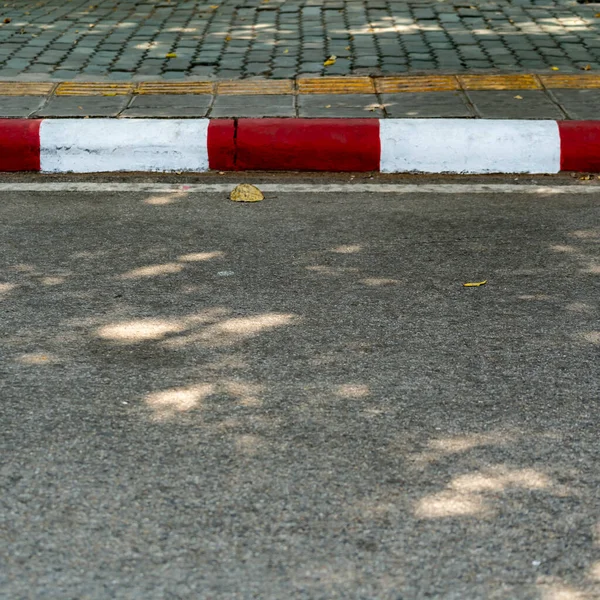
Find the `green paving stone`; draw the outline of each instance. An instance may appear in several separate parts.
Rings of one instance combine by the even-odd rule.
[[[129,97],[125,96],[106,97],[100,96],[80,96],[76,97],[64,96],[56,96],[51,98],[43,108],[36,112],[36,116],[43,117],[115,117],[125,108],[129,101]]]
[[[271,95],[265,96],[255,95],[225,96],[216,97],[211,113],[211,117],[295,117],[294,96],[290,95]]]
[[[375,95],[365,94],[343,94],[337,95],[331,94],[318,94],[314,95],[298,95],[298,116],[303,117],[326,118],[350,118],[363,117],[367,118],[372,117],[383,118],[383,112]]]
[[[0,96],[0,118],[26,118],[30,116],[42,107],[46,100],[46,97],[22,97]]]
[[[394,118],[468,118],[474,116],[469,107],[464,96],[459,92],[439,92],[386,94],[381,95],[381,100],[386,112],[387,116]]]
[[[600,120],[600,89],[579,90],[563,89],[561,90],[552,90],[551,93],[560,105],[570,119],[583,120]]]
[[[467,96],[476,109],[479,115],[483,118],[514,119],[559,119],[563,118],[561,111],[543,90],[502,90],[500,91],[467,91]],[[514,98],[520,95],[522,99]]]
[[[212,102],[212,96],[208,95],[142,95],[134,97],[129,106],[121,115],[123,117],[135,117],[139,118],[150,117],[205,117]]]

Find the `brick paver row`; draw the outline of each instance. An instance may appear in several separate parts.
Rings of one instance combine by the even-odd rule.
[[[452,71],[547,71],[553,67],[565,72],[600,69],[600,18],[596,18],[597,7],[574,2],[539,0],[452,1],[436,2],[429,0],[221,0],[210,4],[198,0],[141,2],[137,0],[59,0],[13,0],[0,8],[0,79],[130,79],[237,78],[255,77],[290,78],[301,75],[394,74],[406,72]],[[332,54],[337,58],[329,67],[323,64]]]

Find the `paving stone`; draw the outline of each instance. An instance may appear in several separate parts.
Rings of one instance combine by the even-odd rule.
[[[212,102],[212,96],[208,95],[141,95],[134,97],[129,106],[121,115],[123,117],[136,117],[140,118],[149,117],[205,117]]]
[[[78,97],[62,96],[56,96],[51,98],[43,108],[36,112],[36,116],[43,117],[81,117],[85,116],[94,117],[112,117],[116,116],[125,108],[129,101],[129,97],[125,96],[106,97],[100,96],[82,96]]]
[[[564,117],[561,112],[544,91],[540,90],[504,90],[500,91],[467,91],[468,98],[475,107],[479,115],[484,118],[535,119],[560,119]],[[522,99],[514,98],[519,95]]]
[[[252,95],[229,96],[225,95],[216,97],[211,113],[211,117],[295,117],[294,96],[290,95],[270,95],[266,96]]]
[[[31,96],[22,97],[0,96],[0,118],[26,118],[30,116],[42,107],[46,100],[46,97],[37,97]]]
[[[381,95],[382,103],[385,107],[386,114],[390,117],[395,118],[457,118],[474,116],[469,107],[464,96],[459,92],[437,92],[415,93],[385,94]]]
[[[302,117],[340,118],[373,117],[383,118],[383,112],[375,95],[365,94],[342,94],[338,95],[320,94],[315,95],[299,95],[297,100],[298,102],[298,115]]]
[[[581,120],[596,120],[600,119],[600,90],[596,89],[583,90],[563,89],[558,90],[552,90],[551,93],[563,109],[570,119]]]

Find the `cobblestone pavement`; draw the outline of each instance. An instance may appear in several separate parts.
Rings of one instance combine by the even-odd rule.
[[[452,2],[379,0],[225,0],[211,5],[198,0],[145,2],[141,1],[89,0],[20,0],[5,3],[0,13],[0,79],[104,79],[121,80],[158,78],[181,79],[186,77],[232,79],[252,77],[289,78],[301,75],[393,74],[412,72],[486,70],[544,72],[557,67],[562,73],[585,69],[600,70],[600,18],[596,18],[598,6],[548,0],[476,1],[456,0]],[[331,55],[336,57],[329,67],[323,64]]]

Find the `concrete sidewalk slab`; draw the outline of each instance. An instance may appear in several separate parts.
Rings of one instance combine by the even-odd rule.
[[[317,95],[298,95],[298,116],[312,118],[364,118],[383,117],[383,111],[376,95],[357,94],[345,95],[315,94]]]
[[[252,95],[241,95],[223,96],[219,95],[215,99],[211,112],[211,116],[216,117],[292,117],[296,116],[295,104],[294,103],[295,98],[291,95],[268,95],[264,96]]]
[[[551,95],[570,119],[585,119],[594,120],[600,118],[600,94],[597,90],[557,89],[551,90]]]
[[[46,101],[46,97],[37,97],[31,96],[27,97],[9,96],[0,96],[0,116],[6,118],[25,118],[29,117],[42,108],[42,107]]]
[[[494,119],[560,119],[565,117],[558,107],[543,90],[499,90],[497,91],[471,91],[465,92],[481,118]]]
[[[83,96],[70,97],[58,96],[54,96],[34,115],[37,117],[81,117],[85,116],[94,117],[116,117],[123,111],[131,99],[126,96],[111,97]]]
[[[158,117],[167,118],[173,115],[180,117],[206,117],[212,101],[212,96],[208,95],[142,95],[133,97],[128,107],[121,114],[122,117],[135,117],[139,118],[154,117]]]
[[[470,108],[464,94],[460,92],[408,92],[393,94],[381,94],[381,100],[387,116],[393,118],[468,118],[476,116]]]

